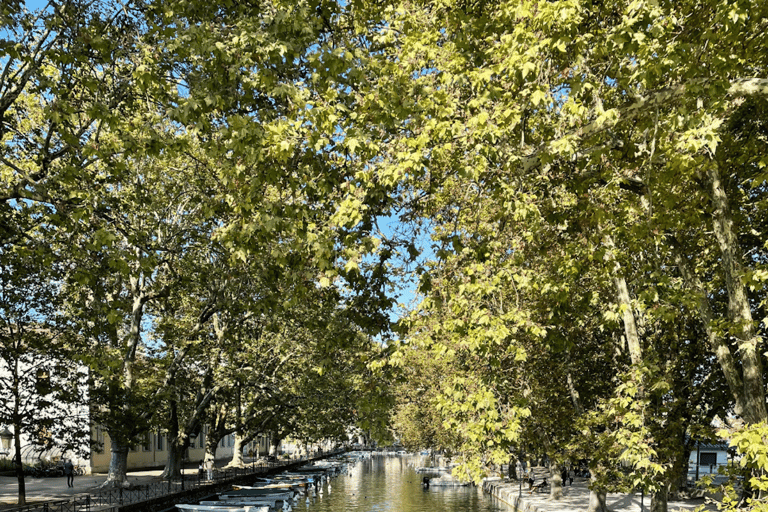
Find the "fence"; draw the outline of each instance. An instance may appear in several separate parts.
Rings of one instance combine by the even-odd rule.
[[[91,495],[83,495],[66,500],[58,500],[41,503],[32,504],[3,510],[11,510],[15,512],[25,512],[29,511],[38,512],[75,512],[95,510],[92,506]],[[106,512],[112,512],[116,511],[116,507],[105,507],[97,509]]]
[[[117,512],[120,506],[138,503],[158,498],[166,497],[189,490],[207,486],[212,487],[235,480],[243,476],[264,474],[277,468],[293,465],[300,461],[291,460],[280,462],[266,462],[252,465],[241,468],[215,469],[213,480],[201,479],[199,474],[194,477],[182,475],[181,479],[172,481],[154,482],[143,485],[137,485],[129,489],[106,489],[96,493],[80,495],[70,499],[31,504],[19,507],[9,508],[2,508],[3,512]],[[329,452],[319,453],[312,459],[320,459],[344,452]]]
[[[724,473],[728,466],[732,464],[732,462],[726,463],[722,463],[704,464],[697,465],[694,463],[690,463],[687,474],[687,480],[689,484],[694,484],[699,479],[706,476],[711,476],[715,482],[721,482],[728,478]],[[723,473],[720,472],[722,467]]]

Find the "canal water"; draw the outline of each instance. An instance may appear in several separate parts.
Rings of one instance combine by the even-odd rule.
[[[361,460],[349,468],[349,473],[332,478],[325,484],[323,493],[310,498],[309,504],[302,498],[294,507],[294,512],[488,512],[510,511],[509,507],[483,492],[479,487],[432,487],[425,490],[421,484],[423,475],[416,473],[415,468],[426,463],[428,458],[417,456],[398,456],[374,455],[370,458]]]

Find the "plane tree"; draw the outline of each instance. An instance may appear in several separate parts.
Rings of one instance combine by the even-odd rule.
[[[622,370],[633,370],[638,402],[645,400],[661,373],[646,374],[663,343],[651,328],[655,280],[674,283],[662,299],[677,303],[665,311],[694,312],[707,337],[697,338],[716,359],[730,391],[735,412],[750,424],[766,419],[761,342],[754,315],[761,296],[751,297],[746,282],[762,295],[762,283],[748,281],[761,274],[758,260],[743,257],[741,244],[750,228],[743,212],[758,205],[761,155],[750,143],[736,145],[748,151],[733,159],[733,138],[727,135],[743,103],[754,113],[766,90],[763,77],[765,39],[761,5],[754,3],[699,2],[687,4],[623,3],[610,5],[568,1],[543,4],[531,2],[451,3],[404,3],[386,11],[354,3],[374,34],[370,43],[377,51],[365,62],[372,79],[360,90],[357,117],[370,142],[388,136],[387,150],[370,166],[376,172],[358,175],[358,187],[370,194],[387,193],[392,182],[416,191],[414,204],[444,228],[436,248],[467,258],[460,271],[469,272],[488,255],[516,254],[519,245],[478,245],[474,256],[460,237],[452,235],[458,215],[473,201],[499,229],[512,219],[527,219],[530,226],[519,226],[520,239],[529,244],[582,221],[584,250],[575,253],[577,261],[603,260],[604,267],[596,270],[607,312],[621,321],[616,345],[626,347]],[[513,274],[519,280],[532,280],[523,260]],[[458,227],[468,233],[484,227],[468,224]],[[433,277],[425,274],[425,283],[436,286]],[[459,308],[460,314],[470,318],[468,308]],[[741,127],[762,123],[754,118]],[[458,314],[450,322],[467,321]],[[577,217],[565,219],[558,211]],[[712,50],[714,40],[722,51]]]
[[[119,122],[123,116],[128,116],[136,95],[130,84],[136,59],[138,26],[133,3],[73,0],[64,3],[50,2],[40,9],[30,10],[21,1],[4,5],[0,41],[2,68],[0,75],[0,124],[2,179],[0,183],[0,200],[5,203],[22,200],[47,204],[50,208],[48,215],[53,222],[60,222],[73,211],[87,203],[89,194],[106,181],[107,169],[94,167],[94,163],[109,156],[115,150],[109,138],[102,138],[105,128]]]
[[[46,241],[47,226],[31,219],[42,206],[30,202],[9,210],[6,220],[12,220],[15,234],[24,240],[19,244],[4,243],[0,248],[0,395],[0,423],[11,427],[13,431],[12,459],[18,484],[18,504],[23,505],[26,501],[23,461],[27,454],[43,454],[55,448],[82,457],[87,456],[89,424],[87,415],[88,399],[86,370],[77,361],[77,354],[83,350],[82,340],[73,334],[65,318],[60,314],[61,288],[57,279],[63,269],[52,257]],[[28,445],[22,446],[23,439]]]
[[[180,152],[169,151],[157,156],[130,152],[114,158],[113,165],[125,167],[121,179],[114,179],[92,207],[90,215],[80,217],[67,234],[69,268],[65,278],[69,304],[66,312],[77,321],[83,335],[91,341],[93,351],[87,357],[94,381],[97,420],[104,425],[110,436],[112,455],[110,475],[105,485],[127,485],[125,476],[128,447],[147,430],[153,409],[148,407],[156,391],[148,377],[157,372],[156,363],[150,356],[144,331],[149,328],[150,310],[182,285],[184,259],[200,253],[200,246],[208,243],[212,224],[208,184],[201,176],[198,165]],[[133,131],[127,145],[151,144],[158,133],[153,128]],[[180,148],[185,143],[166,127],[165,142],[175,140]],[[166,379],[171,378],[178,366],[179,361],[167,371]]]

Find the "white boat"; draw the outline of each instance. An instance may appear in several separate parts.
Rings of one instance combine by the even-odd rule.
[[[219,501],[246,500],[281,501],[286,501],[291,499],[294,495],[293,491],[277,493],[269,493],[247,494],[236,491],[230,491],[219,494]]]
[[[285,489],[302,488],[307,486],[309,482],[307,480],[303,480],[295,479],[297,480],[283,481],[275,480],[271,482],[255,482],[253,486],[246,486],[232,485],[235,490],[247,488],[248,489]]]
[[[239,507],[225,506],[215,506],[196,504],[176,504],[175,507],[181,510],[192,512],[269,512],[270,507],[268,505],[262,506],[243,506]]]
[[[204,500],[200,502],[200,505],[222,507],[238,507],[255,506],[253,507],[265,506],[273,508],[276,508],[276,504],[281,501],[286,502],[283,500],[275,500],[268,498],[262,499],[258,499],[248,500],[249,499],[237,500],[215,501],[208,501]]]

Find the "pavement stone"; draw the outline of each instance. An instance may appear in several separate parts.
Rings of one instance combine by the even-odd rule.
[[[526,482],[522,482],[522,489],[518,480],[487,480],[483,486],[494,498],[510,506],[513,510],[521,512],[583,512],[588,509],[589,499],[588,479],[582,478],[576,478],[572,485],[564,487],[562,499],[552,500],[547,492],[528,492]],[[650,510],[651,497],[647,495],[643,497],[639,494],[608,494],[606,502],[610,510],[620,512],[646,512]],[[712,503],[705,503],[704,497],[681,501],[668,501],[668,512],[691,512],[697,507],[704,505],[706,511],[716,511],[717,507]]]

